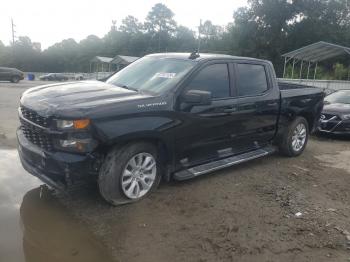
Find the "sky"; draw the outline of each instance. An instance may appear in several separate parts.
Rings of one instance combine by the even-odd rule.
[[[246,5],[247,0],[217,0],[213,1],[203,0],[202,1],[196,0],[149,0],[145,1],[135,0],[102,0],[98,1],[82,0],[62,0],[58,1],[46,0],[4,0],[1,4],[0,29],[0,40],[7,45],[12,41],[11,24],[12,17],[15,25],[16,36],[29,36],[33,42],[41,42],[42,50],[64,39],[71,38],[79,41],[92,34],[102,37],[109,31],[113,20],[117,20],[117,27],[121,24],[122,19],[128,15],[133,15],[141,21],[144,21],[148,13],[155,4],[161,2],[170,8],[175,14],[174,18],[178,24],[189,27],[194,30],[197,30],[200,19],[205,20],[210,20],[217,25],[225,25],[233,20],[232,16],[234,11],[239,7]]]

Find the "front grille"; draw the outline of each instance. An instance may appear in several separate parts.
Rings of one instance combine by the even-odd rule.
[[[332,114],[323,113],[321,116],[321,120],[331,120],[329,119],[340,121],[341,119],[339,116]]]
[[[32,122],[41,126],[45,127],[49,127],[50,125],[50,118],[41,116],[39,114],[32,110],[26,108],[22,106],[20,108],[22,114],[25,119],[27,119]]]
[[[339,116],[332,114],[323,113],[321,116],[320,128],[323,130],[327,131],[331,131],[338,125],[341,120],[341,119]]]
[[[41,132],[37,132],[27,127],[22,125],[21,128],[22,131],[25,137],[32,143],[36,145],[45,150],[50,151],[54,148],[53,147],[52,139],[48,136]]]

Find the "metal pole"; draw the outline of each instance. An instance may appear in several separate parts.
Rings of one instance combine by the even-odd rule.
[[[15,32],[14,28],[15,26],[13,22],[13,20],[11,17],[11,21],[12,35],[12,42],[13,46],[15,43]]]
[[[314,81],[315,79],[317,70],[318,62],[316,62],[314,74]]]
[[[286,66],[287,60],[285,59],[287,59],[285,56],[284,66],[283,75],[283,79],[285,76]]]
[[[307,80],[309,78],[309,74],[310,66],[310,61],[309,61],[308,65],[307,76]]]
[[[201,52],[200,51],[200,45],[201,39],[200,35],[201,31],[202,21],[200,18],[200,25],[198,29],[198,46],[197,53]]]
[[[294,75],[294,69],[295,63],[295,59],[293,59],[292,73],[291,79],[293,79]]]
[[[303,64],[303,60],[301,60],[301,64],[300,71],[299,78],[301,81],[302,74]]]

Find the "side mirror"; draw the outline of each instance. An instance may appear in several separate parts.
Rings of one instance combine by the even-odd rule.
[[[190,90],[181,96],[181,101],[187,104],[194,105],[210,105],[211,103],[211,92],[207,91],[197,90]]]

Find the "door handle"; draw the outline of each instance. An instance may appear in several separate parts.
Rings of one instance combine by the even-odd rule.
[[[267,106],[276,106],[279,104],[276,102],[270,102],[272,103],[267,103]]]

